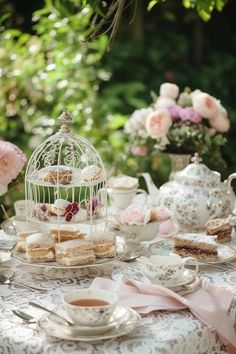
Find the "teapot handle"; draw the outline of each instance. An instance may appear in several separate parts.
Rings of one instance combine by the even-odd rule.
[[[228,177],[227,182],[227,191],[230,191],[231,187],[231,183],[233,179],[236,179],[236,173],[233,173]]]
[[[221,201],[217,204],[213,203],[210,201],[208,201],[206,205],[208,210],[214,209],[214,212],[211,216],[210,214],[210,219],[214,219],[218,217],[221,212],[222,201]]]

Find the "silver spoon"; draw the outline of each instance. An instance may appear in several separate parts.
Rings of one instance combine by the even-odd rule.
[[[20,318],[29,324],[33,324],[37,322],[35,318],[28,314],[22,311],[18,310],[12,310],[13,313]]]
[[[0,276],[0,284],[12,284],[17,285],[21,287],[25,288],[29,290],[34,291],[46,292],[48,290],[39,288],[23,283],[22,283],[18,281],[12,280],[14,273],[10,276],[6,276],[6,275],[1,273]]]
[[[60,315],[53,311],[41,305],[34,302],[29,302],[29,305],[34,306],[32,307],[38,308],[47,312],[53,315],[54,316],[55,316],[61,320],[68,326],[74,326],[74,323],[66,319]]]

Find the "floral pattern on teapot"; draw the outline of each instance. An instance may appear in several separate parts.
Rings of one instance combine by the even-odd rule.
[[[144,177],[147,183],[152,200],[157,205],[163,205],[170,209],[173,215],[178,223],[181,230],[188,231],[190,230],[199,231],[204,229],[205,224],[209,219],[225,217],[229,216],[233,209],[235,204],[235,196],[230,184],[233,178],[236,178],[236,173],[229,176],[228,180],[222,183],[220,173],[211,170],[205,165],[201,163],[201,159],[198,154],[195,154],[190,164],[186,168],[181,171],[176,173],[173,181],[168,182],[161,186],[159,191],[154,189],[153,185],[150,186],[150,178],[146,178],[144,173]]]

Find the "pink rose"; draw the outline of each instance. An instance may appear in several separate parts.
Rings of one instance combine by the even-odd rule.
[[[182,107],[176,104],[168,107],[167,106],[167,111],[168,111],[172,118],[172,119],[176,119],[179,118],[179,114],[182,109]]]
[[[157,110],[159,111],[155,111],[148,116],[146,122],[146,127],[147,131],[151,137],[155,138],[159,138],[164,136],[167,135],[168,131],[172,124],[172,120],[170,114],[165,110]]]
[[[177,97],[179,93],[179,88],[176,84],[168,83],[163,83],[160,87],[160,96],[170,98],[175,100]]]
[[[0,141],[0,184],[1,186],[5,186],[9,184],[12,180],[16,178],[22,169],[26,161],[26,157],[20,149],[15,145],[9,142],[4,141]]]
[[[202,121],[202,117],[194,110],[195,109],[191,107],[187,107],[182,109],[181,110],[179,114],[179,115],[182,121],[190,121],[194,123],[200,123]]]
[[[151,217],[152,221],[164,221],[170,218],[171,217],[171,213],[170,212],[166,207],[162,206],[154,208],[152,208],[152,213]]]
[[[230,122],[228,118],[224,115],[223,114],[219,114],[209,120],[209,122],[212,128],[216,129],[218,132],[222,132],[223,133],[228,131],[230,127]]]
[[[155,109],[164,109],[170,106],[172,106],[176,104],[175,100],[171,99],[172,98],[164,97],[161,96],[157,98],[155,105],[154,104]]]
[[[143,225],[147,224],[150,220],[151,216],[151,212],[150,208],[148,211],[145,207],[141,207],[137,205],[133,204],[132,204],[126,208],[122,213],[121,211],[121,222],[122,224],[133,225]]]
[[[148,153],[148,148],[146,146],[142,146],[132,145],[131,148],[131,153],[135,156],[146,156]]]
[[[203,92],[201,92],[192,96],[193,107],[198,114],[199,112],[199,115],[205,118],[214,118],[215,114],[216,116],[218,112],[218,104],[217,100],[213,97]]]

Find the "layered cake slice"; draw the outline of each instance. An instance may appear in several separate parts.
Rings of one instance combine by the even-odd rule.
[[[81,240],[77,239],[78,240],[74,240],[66,241],[61,243],[57,243],[55,246],[56,260],[59,264],[68,266],[81,265],[91,263],[95,261],[95,257],[93,247],[93,243],[85,240]]]
[[[26,248],[26,238],[31,235],[39,232],[37,231],[39,230],[29,230],[27,231],[22,231],[17,233],[17,238],[16,251],[19,252],[24,252],[26,251],[25,246]]]
[[[232,227],[228,219],[224,218],[226,219],[213,219],[208,221],[205,226],[207,231],[207,234],[217,236],[218,242],[221,243],[230,242],[231,240]]]
[[[116,256],[116,239],[115,234],[109,231],[106,231],[102,232],[97,232],[90,236],[89,239],[94,245],[94,252],[96,257],[99,258],[103,258],[112,257]]]
[[[187,257],[189,256],[194,257],[200,260],[209,261],[216,261],[218,255],[216,237],[210,237],[206,235],[189,233],[181,234],[176,235],[172,238],[173,240],[173,252],[178,254],[183,257]]]
[[[26,242],[26,253],[27,259],[29,263],[39,263],[53,261],[54,259],[54,244],[50,236],[50,235],[39,233],[37,233],[27,237]]]
[[[68,241],[70,240],[79,239],[83,239],[84,237],[84,235],[76,228],[72,226],[60,226],[60,228],[54,228],[50,230],[52,239],[55,243]]]

